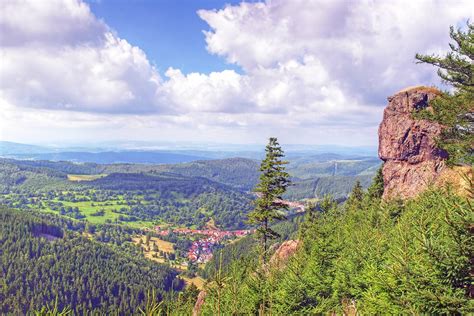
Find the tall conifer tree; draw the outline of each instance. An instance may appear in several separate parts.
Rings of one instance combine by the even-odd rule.
[[[447,161],[449,165],[458,164],[465,164],[470,165],[474,164],[474,59],[474,24],[468,21],[466,32],[460,29],[456,30],[452,27],[450,29],[450,36],[454,43],[449,44],[451,51],[444,56],[416,54],[416,59],[421,63],[431,64],[438,67],[438,74],[445,83],[451,85],[455,88],[453,92],[445,92],[430,102],[430,110],[425,109],[415,114],[419,118],[427,119],[439,122],[446,127],[441,134],[438,141],[438,146],[446,151],[449,156]]]
[[[470,93],[474,93],[474,79],[473,75],[474,71],[474,24],[467,22],[467,31],[464,32],[460,29],[456,30],[452,26],[450,29],[450,36],[454,43],[449,44],[451,51],[443,57],[432,55],[428,55],[416,54],[416,59],[421,63],[427,63],[438,67],[438,75],[448,84],[452,85],[456,88],[466,91]]]
[[[356,208],[360,207],[362,201],[364,196],[364,190],[359,180],[357,180],[351,192],[347,201],[346,205],[350,207],[356,207]]]
[[[270,227],[271,222],[277,220],[281,220],[285,218],[281,211],[289,208],[281,202],[282,195],[290,184],[289,175],[285,170],[285,166],[289,162],[282,160],[284,153],[276,138],[270,138],[266,150],[266,158],[261,162],[260,171],[261,171],[260,180],[254,191],[257,193],[257,197],[254,210],[248,214],[249,224],[257,224],[257,236],[261,239],[262,255],[263,262],[266,262],[268,246],[268,240],[276,238],[280,235]]]

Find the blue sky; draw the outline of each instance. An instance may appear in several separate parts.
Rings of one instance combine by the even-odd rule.
[[[187,0],[160,0],[156,1],[144,0],[105,0],[95,1],[88,1],[92,10],[97,17],[104,19],[107,24],[112,26],[122,37],[127,39],[130,43],[141,48],[146,52],[149,59],[163,72],[170,67],[179,68],[185,73],[194,72],[208,73],[214,71],[221,71],[227,69],[240,70],[238,66],[227,62],[222,58],[211,54],[207,51],[203,31],[209,29],[208,24],[199,17],[196,12],[201,9],[219,9],[228,4],[238,4],[240,1],[223,1],[209,0],[205,1]]]
[[[415,53],[445,54],[449,49],[449,25],[464,25],[467,19],[474,20],[472,1],[404,0],[382,1],[323,0],[271,0],[261,2],[178,0],[161,1],[143,0],[2,0],[0,4],[0,55],[0,140],[42,144],[87,144],[100,142],[123,141],[264,144],[269,137],[278,137],[282,144],[324,144],[377,146],[377,131],[388,96],[410,85],[441,85],[433,66],[415,64]]]

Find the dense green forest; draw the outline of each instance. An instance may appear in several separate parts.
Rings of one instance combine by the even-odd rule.
[[[377,314],[468,314],[474,312],[474,306],[468,295],[472,285],[471,260],[474,254],[474,240],[471,233],[474,194],[472,182],[469,197],[459,197],[448,188],[433,189],[412,200],[385,202],[381,201],[380,194],[383,184],[375,182],[369,190],[362,195],[357,194],[342,206],[328,202],[317,212],[308,212],[299,232],[299,237],[303,243],[295,256],[291,258],[286,267],[274,269],[270,266],[263,266],[251,255],[246,258],[239,258],[231,263],[225,262],[222,274],[216,273],[215,262],[202,315],[211,315],[218,308],[225,314],[273,314],[298,315],[342,313]]]
[[[86,181],[69,181],[67,172],[81,171],[85,175],[100,171],[96,165],[76,165],[69,163],[58,163],[4,160],[0,163],[0,198],[0,203],[9,207],[38,209],[55,212],[78,219],[83,218],[91,219],[90,215],[94,214],[93,222],[120,220],[129,224],[139,221],[144,222],[162,222],[182,226],[204,226],[212,217],[216,224],[224,228],[244,228],[245,215],[251,208],[251,195],[229,186],[201,177],[192,177],[166,172],[135,173],[125,172],[120,173],[116,172]],[[140,223],[141,227],[146,223]]]
[[[245,191],[252,190],[257,183],[259,174],[258,168],[259,164],[257,160],[242,158],[234,158],[198,161],[186,163],[153,165],[149,164],[113,164],[77,163],[62,161],[54,161],[16,160],[2,158],[0,162],[1,169],[9,168],[17,172],[26,171],[34,173],[51,172],[64,179],[67,174],[81,174],[88,175],[122,173],[132,173],[155,174],[170,173],[190,177],[201,177]],[[295,182],[313,178],[326,178],[330,181],[331,177],[338,176],[356,177],[373,175],[381,163],[379,159],[368,157],[348,157],[332,154],[327,154],[303,157],[293,157],[287,169]],[[342,188],[339,192],[345,194],[351,192]],[[339,188],[335,187],[332,193],[337,193]]]
[[[304,179],[296,182],[288,188],[284,196],[291,200],[301,200],[310,197],[319,198],[329,195],[341,201],[346,200],[348,192],[350,192],[356,181],[359,181],[365,188],[369,186],[373,178],[373,174],[369,175],[347,176],[329,176]]]
[[[144,308],[148,294],[153,289],[156,301],[168,296],[167,292],[181,290],[184,285],[183,281],[176,278],[177,272],[164,265],[145,260],[134,247],[123,244],[120,237],[129,238],[130,232],[124,232],[117,228],[104,229],[99,234],[106,243],[83,237],[86,228],[84,224],[53,215],[34,212],[10,210],[3,207],[0,211],[0,255],[1,276],[0,297],[2,314],[24,314],[28,311],[39,310],[44,306],[57,306],[59,310],[70,308],[76,315],[91,312],[130,314],[138,312],[138,308]]]
[[[77,219],[86,219],[92,223],[119,222],[136,227],[150,227],[152,223],[164,223],[176,226],[191,226],[202,227],[212,218],[219,227],[226,229],[238,229],[246,227],[246,214],[251,210],[253,197],[248,191],[255,186],[259,173],[257,160],[233,158],[220,160],[199,161],[182,164],[159,165],[123,164],[102,165],[91,163],[80,164],[68,162],[60,162],[0,159],[0,197],[0,204],[21,209],[28,208],[54,212]],[[297,200],[309,198],[319,198],[328,193],[339,199],[344,200],[356,180],[360,180],[365,187],[369,185],[372,175],[372,169],[380,163],[376,159],[353,159],[328,162],[327,159],[341,159],[338,155],[319,155],[314,162],[307,158],[294,158],[294,164],[289,165],[289,171],[301,177],[292,177],[293,184],[284,197],[288,199]]]

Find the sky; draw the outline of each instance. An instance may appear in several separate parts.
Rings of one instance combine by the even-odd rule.
[[[287,144],[335,144],[348,146],[377,145],[377,131],[388,96],[408,86],[421,85],[441,85],[433,66],[416,64],[415,53],[445,54],[449,48],[449,26],[463,27],[468,19],[474,20],[474,6],[471,1],[403,0],[356,1],[352,0],[270,0],[261,2],[177,0],[2,0],[0,7],[0,140],[39,144],[85,144],[108,141],[150,141],[253,144],[263,143],[272,135]]]

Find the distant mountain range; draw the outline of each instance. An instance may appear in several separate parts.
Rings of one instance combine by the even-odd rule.
[[[166,144],[158,146],[153,146],[148,143],[102,144],[97,147],[67,147],[31,145],[5,141],[0,141],[0,157],[27,160],[37,160],[68,161],[82,163],[88,162],[105,164],[116,163],[134,163],[165,164],[190,162],[200,160],[221,159],[238,157],[260,160],[264,155],[264,146],[250,145],[209,145],[203,144],[202,146],[192,145]],[[308,161],[308,162],[346,159],[351,159],[363,157],[376,157],[376,148],[368,147],[315,146],[307,145],[284,145],[284,149],[288,159],[299,162]]]
[[[165,151],[141,151],[137,150],[133,151],[104,151],[96,152],[94,148],[90,151],[79,151],[72,149],[47,147],[9,142],[2,141],[0,144],[0,157],[29,160],[71,161],[69,162],[85,163],[87,162],[105,164],[116,163],[145,163],[158,164],[179,163],[210,159],[208,157],[184,153]]]
[[[131,151],[116,152],[111,151],[107,152],[100,152],[96,153],[92,152],[66,152],[44,153],[22,154],[12,154],[5,156],[18,159],[39,160],[64,161],[83,163],[89,162],[103,164],[120,163],[147,163],[158,164],[179,163],[210,159],[206,157],[181,154],[170,152]]]
[[[25,144],[11,142],[5,141],[0,141],[0,155],[3,156],[15,155],[24,154],[32,154],[52,152],[53,150],[50,148],[41,146]]]
[[[212,181],[230,186],[240,191],[245,192],[251,191],[258,182],[259,174],[259,160],[246,158],[206,159],[196,160],[196,156],[177,155],[152,152],[96,153],[73,153],[55,153],[36,155],[43,157],[71,157],[77,162],[78,158],[89,161],[128,159],[127,163],[100,164],[87,162],[75,163],[70,161],[56,162],[49,160],[40,160],[26,159],[22,160],[0,159],[0,179],[2,173],[1,166],[13,165],[23,170],[28,170],[32,168],[44,176],[44,171],[48,176],[57,172],[63,174],[59,177],[65,178],[65,174],[81,174],[85,175],[127,173],[156,175],[165,173],[195,178],[206,178]],[[285,196],[292,199],[319,198],[326,194],[331,194],[337,198],[343,198],[347,196],[354,184],[358,179],[365,188],[370,184],[372,178],[382,162],[377,158],[343,156],[335,154],[322,154],[310,156],[291,158],[287,169],[291,176],[293,184]],[[9,167],[3,171],[6,177],[13,169]],[[146,163],[129,163],[132,158]],[[178,163],[164,163],[171,160],[182,160]],[[148,163],[147,160],[154,160],[160,163]],[[187,163],[184,159],[194,160]],[[16,183],[16,181],[3,183]]]

